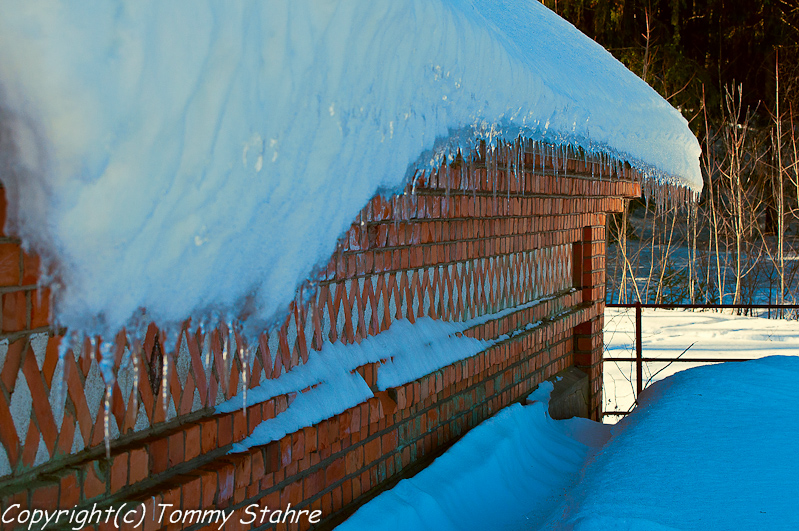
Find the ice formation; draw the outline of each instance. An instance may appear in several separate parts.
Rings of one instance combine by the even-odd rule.
[[[66,1],[21,2],[2,0],[0,4],[0,176],[9,197],[9,228],[42,255],[54,290],[58,321],[73,331],[109,335],[125,324],[132,331],[150,319],[169,329],[188,317],[228,322],[246,308],[251,321],[265,323],[283,309],[316,265],[329,256],[339,237],[372,194],[400,189],[416,167],[426,167],[483,139],[491,145],[521,137],[602,155],[609,166],[622,159],[645,171],[652,181],[700,189],[699,147],[680,114],[598,45],[534,0],[374,0],[178,1],[132,0],[89,4]]]

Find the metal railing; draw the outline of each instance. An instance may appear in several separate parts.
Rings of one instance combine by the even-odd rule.
[[[642,345],[642,309],[689,309],[722,310],[726,309],[739,310],[799,310],[799,304],[781,305],[755,304],[650,304],[637,302],[627,304],[613,303],[605,304],[606,308],[635,309],[635,357],[603,357],[603,362],[624,362],[635,363],[636,371],[636,383],[635,404],[644,387],[643,378],[643,364],[648,362],[675,363],[717,363],[750,361],[758,358],[685,358],[681,357],[688,349],[676,357],[644,357]],[[632,411],[603,411],[602,416],[625,416]]]

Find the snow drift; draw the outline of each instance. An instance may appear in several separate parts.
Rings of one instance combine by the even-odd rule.
[[[554,421],[547,414],[547,399],[527,406],[514,404],[504,409],[469,432],[444,454],[415,476],[401,481],[392,489],[382,493],[359,509],[352,517],[336,528],[340,531],[400,531],[405,529],[461,531],[466,530],[512,530],[535,529],[558,505],[558,501],[574,481],[584,463],[602,446],[609,436],[608,427],[582,418]]]
[[[799,423],[794,407],[799,397],[795,383],[799,372],[799,357],[775,356],[754,361],[698,367],[674,374],[647,389],[637,410],[613,427],[578,418],[555,422],[546,415],[546,401],[510,406],[476,427],[427,468],[365,504],[337,530],[479,530],[488,529],[588,531],[613,530],[646,531],[758,529],[799,529],[799,517],[796,511],[798,465],[795,454]]]
[[[599,46],[534,0],[371,0],[181,1],[129,0],[94,2],[0,0],[0,178],[8,190],[10,229],[41,255],[54,287],[57,320],[73,330],[106,334],[138,317],[167,327],[188,317],[234,319],[245,309],[254,322],[267,323],[293,296],[298,285],[333,251],[337,239],[373,193],[399,189],[414,168],[427,166],[480,140],[528,138],[623,158],[660,181],[701,189],[697,143],[680,114]]]
[[[659,530],[798,529],[799,519],[796,510],[799,468],[795,455],[799,424],[795,409],[799,394],[795,385],[799,372],[799,358],[791,356],[774,356],[753,361],[698,367],[680,372],[654,384],[641,397],[641,403],[631,415],[614,427],[613,437],[584,471],[580,483],[565,499],[561,507],[541,529],[586,531],[604,529]]]

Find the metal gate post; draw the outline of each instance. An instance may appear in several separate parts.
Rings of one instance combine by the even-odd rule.
[[[641,331],[642,325],[642,310],[640,301],[637,301],[635,305],[635,337],[636,359],[636,402],[642,390],[643,385],[642,372],[642,335]]]

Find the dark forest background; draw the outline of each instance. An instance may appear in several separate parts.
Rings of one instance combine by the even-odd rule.
[[[762,303],[779,304],[796,301],[799,289],[799,194],[799,0],[542,0],[544,4],[602,45],[682,112],[703,148],[702,165],[705,187],[696,205],[658,205],[644,199],[630,202],[623,214],[609,218],[608,299],[612,301]]]
[[[546,0],[542,2],[607,49],[630,69],[644,79],[684,114],[698,133],[703,129],[698,119],[703,104],[703,87],[707,108],[713,118],[719,118],[725,86],[743,85],[743,106],[752,109],[760,107],[759,118],[767,120],[767,111],[774,108],[776,101],[776,66],[779,61],[782,79],[781,96],[785,105],[799,106],[799,56],[797,50],[799,39],[799,0]]]

